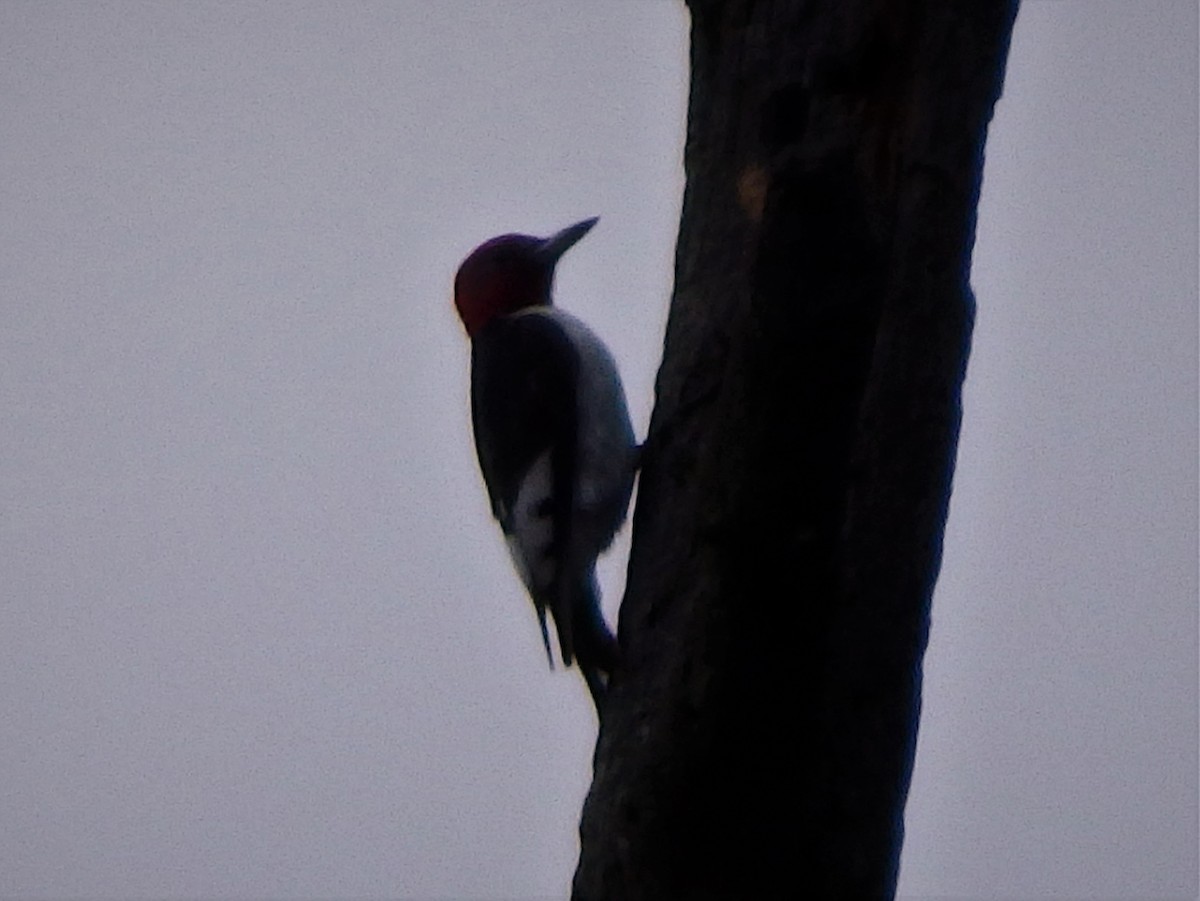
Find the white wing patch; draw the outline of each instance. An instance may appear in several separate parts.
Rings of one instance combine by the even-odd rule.
[[[517,571],[527,588],[535,597],[554,583],[557,562],[550,555],[554,534],[552,491],[553,487],[551,453],[547,451],[534,461],[521,481],[506,532],[506,540]]]

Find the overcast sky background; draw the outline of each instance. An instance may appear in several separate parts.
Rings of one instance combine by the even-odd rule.
[[[0,897],[564,897],[577,853],[576,822],[590,772],[594,719],[577,675],[547,672],[534,618],[491,522],[468,431],[468,346],[449,303],[456,264],[478,241],[507,230],[546,233],[588,215],[603,219],[560,267],[558,298],[612,343],[641,434],[647,425],[672,275],[687,83],[687,17],[678,3],[9,3],[0,10]],[[900,892],[911,897],[1195,897],[1197,877],[1197,8],[1190,0],[1027,2],[1016,27],[1006,89],[991,132],[974,270],[979,312],[943,575],[938,588]],[[623,585],[624,541],[602,572],[610,618]]]

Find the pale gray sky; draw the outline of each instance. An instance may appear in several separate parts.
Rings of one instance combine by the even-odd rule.
[[[641,433],[647,424],[671,278],[686,96],[687,17],[675,2],[0,4],[0,782],[0,897],[563,897],[572,873],[595,724],[578,676],[547,672],[535,622],[489,516],[469,437],[466,342],[449,304],[456,263],[479,241],[501,231],[547,232],[591,214],[603,220],[561,266],[558,297],[612,343]],[[1007,87],[991,134],[974,275],[980,306],[943,578],[938,588],[901,890],[912,897],[1193,896],[1197,889],[1197,10],[1188,0],[1026,2],[1015,33]],[[602,571],[610,615],[622,589],[624,541]]]

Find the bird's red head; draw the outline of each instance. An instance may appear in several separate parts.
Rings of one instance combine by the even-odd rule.
[[[560,257],[595,225],[597,218],[591,218],[572,225],[547,238],[516,234],[508,234],[493,238],[480,245],[460,265],[454,284],[454,303],[468,335],[473,338],[491,320],[531,306],[549,305],[555,265]]]

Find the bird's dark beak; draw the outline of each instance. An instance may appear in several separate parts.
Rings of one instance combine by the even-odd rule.
[[[553,266],[563,254],[583,237],[598,221],[599,217],[593,217],[574,224],[563,229],[545,239],[536,251],[539,258],[549,265]]]

